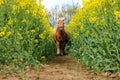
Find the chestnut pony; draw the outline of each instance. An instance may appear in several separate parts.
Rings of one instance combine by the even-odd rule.
[[[57,50],[57,55],[65,55],[64,48],[65,50],[65,46],[68,40],[68,36],[66,32],[66,30],[64,24],[64,18],[59,18],[57,22],[56,29],[55,27],[55,32],[53,37],[56,44]]]

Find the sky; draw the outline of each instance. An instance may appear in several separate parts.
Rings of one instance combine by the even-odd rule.
[[[78,3],[81,8],[82,6],[82,0],[43,0],[42,3],[45,7],[45,9],[51,10],[50,9],[55,7],[56,5],[60,7],[62,6],[60,5],[66,4],[70,4],[71,6],[72,2],[75,4],[77,4]]]

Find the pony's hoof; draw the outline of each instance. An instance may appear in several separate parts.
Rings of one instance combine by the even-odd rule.
[[[69,55],[66,53],[62,54],[65,55]]]
[[[65,54],[62,53],[59,55],[63,56]]]
[[[60,54],[56,54],[56,56],[60,56]]]

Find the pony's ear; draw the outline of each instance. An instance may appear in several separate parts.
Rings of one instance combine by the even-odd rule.
[[[64,25],[64,21],[65,21],[64,19],[62,20],[63,22]]]
[[[57,20],[57,24],[59,24],[59,20]]]
[[[65,20],[65,18],[62,18],[63,23]]]

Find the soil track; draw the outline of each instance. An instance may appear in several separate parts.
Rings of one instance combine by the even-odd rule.
[[[93,70],[91,70],[88,68],[82,65],[77,63],[76,60],[75,60],[69,56],[58,56],[56,57],[49,62],[49,63],[42,65],[42,67],[36,71],[37,70],[29,69],[24,73],[24,75],[22,74],[16,74],[8,76],[6,76],[8,77],[4,79],[0,79],[1,80],[120,80],[120,78],[116,77],[116,75],[114,74],[112,74],[108,72],[104,73],[100,73]],[[22,77],[20,76],[22,75]]]

